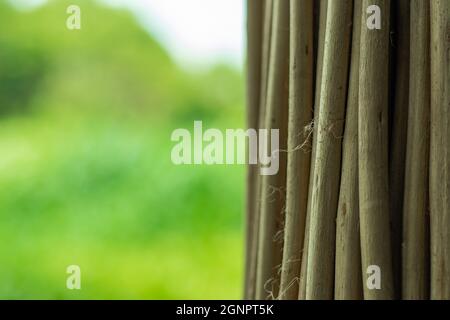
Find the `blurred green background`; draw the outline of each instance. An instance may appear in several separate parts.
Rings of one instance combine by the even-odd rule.
[[[5,0],[0,0],[0,299],[239,299],[242,291],[243,256],[244,166],[174,166],[170,159],[172,131],[177,128],[193,128],[193,120],[203,120],[205,127],[235,128],[244,127],[243,77],[239,71],[225,65],[189,71],[173,62],[169,55],[137,22],[132,13],[103,6],[93,1],[54,1],[32,10],[16,10]],[[82,30],[72,32],[66,28],[66,8],[70,3],[82,6]],[[73,264],[81,266],[81,290],[66,290],[66,267]]]

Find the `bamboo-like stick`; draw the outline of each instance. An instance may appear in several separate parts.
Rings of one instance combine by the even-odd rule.
[[[308,257],[309,235],[310,215],[308,215],[308,211],[307,209],[307,214],[305,222],[305,230],[303,246],[301,265],[300,272],[298,299],[299,300],[306,300],[306,295],[307,261]],[[311,156],[311,164],[312,162],[313,156],[312,158]],[[311,186],[311,183],[308,185]]]
[[[268,76],[271,36],[273,0],[264,0],[263,35],[262,41],[261,74],[261,83],[258,128],[261,129],[264,125],[266,113],[267,82]],[[261,196],[261,177],[259,171],[255,178],[256,182],[255,181],[256,186],[255,205],[254,231],[252,235],[252,243],[250,263],[251,262],[249,279],[251,284],[249,287],[248,299],[256,299],[256,279],[258,260],[258,246],[259,236],[260,218]]]
[[[431,10],[431,136],[430,159],[430,193],[431,245],[431,299],[450,299],[450,137],[450,78],[449,63],[450,41],[450,2],[446,0],[430,0]]]
[[[395,298],[400,298],[401,281],[401,255],[402,251],[401,247],[402,237],[402,220],[404,189],[405,161],[408,111],[409,94],[410,52],[410,0],[395,0],[393,3],[394,8],[392,20],[393,27],[390,28],[394,32],[391,36],[391,47],[394,52],[393,57],[394,61],[392,71],[394,72],[393,76],[394,90],[392,119],[391,123],[392,127],[390,146],[389,177],[390,207],[392,252],[393,258],[393,273],[395,289]],[[395,39],[395,43],[392,43],[392,39]]]
[[[262,47],[261,86],[260,106],[260,110],[259,127],[261,128],[265,126],[266,110],[267,93],[268,81],[269,69],[271,46],[272,31],[273,17],[273,12],[274,0],[265,0],[264,3],[263,33]]]
[[[261,89],[262,45],[263,31],[263,8],[265,0],[247,0],[247,65],[247,107],[248,105],[247,124],[248,128],[258,129],[259,125],[259,120]],[[254,243],[256,239],[255,235],[258,219],[257,220],[258,187],[258,165],[249,165],[247,171],[247,209],[246,232],[246,246],[245,285],[244,298],[249,299],[254,298],[255,284],[255,272],[256,256],[255,251],[256,247]]]
[[[323,64],[323,57],[325,40],[326,20],[327,14],[328,0],[320,0],[319,10],[319,17],[314,18],[319,20],[318,26],[319,30],[318,43],[317,48],[314,50],[317,56],[316,70],[314,108],[314,121],[312,124],[313,132],[310,173],[309,179],[308,194],[307,212],[305,226],[305,231],[302,256],[299,287],[299,300],[306,300],[307,260],[308,262],[309,233],[310,219],[311,214],[312,192],[314,173],[314,166],[316,155],[316,150],[317,130],[318,118],[320,107],[320,93]]]
[[[358,107],[359,75],[359,58],[361,26],[361,1],[354,1],[353,34],[350,73],[344,138],[343,143],[342,170],[340,191],[336,225],[336,252],[335,275],[335,300],[358,300],[363,298],[361,267],[361,259],[359,227],[358,170]]]
[[[392,299],[394,295],[393,284],[389,215],[388,166],[388,95],[389,33],[390,0],[363,0],[362,14],[359,93],[359,128],[358,132],[359,148],[359,184],[362,267],[364,294],[364,299]],[[377,5],[381,10],[382,16],[381,30],[370,30],[366,24],[366,9],[372,5]],[[381,274],[381,289],[370,288],[367,284],[367,273],[369,266],[376,266],[380,268]]]
[[[429,281],[428,276],[429,247],[428,234],[428,179],[429,157],[429,132],[430,110],[430,61],[429,57],[430,31],[430,20],[429,2],[421,0],[411,0],[411,45],[410,78],[408,130],[406,157],[405,190],[403,212],[402,295],[403,299],[423,300],[428,298]]]
[[[278,270],[281,266],[282,254],[282,241],[277,240],[277,235],[282,234],[283,226],[283,210],[284,200],[283,191],[286,185],[286,152],[279,152],[279,171],[276,175],[262,176],[261,199],[261,211],[258,248],[257,282],[256,299],[274,298],[278,296],[280,277]],[[286,150],[287,144],[288,83],[289,77],[289,1],[283,0],[274,0],[270,59],[267,91],[265,129],[280,129],[280,150]]]
[[[306,290],[306,299],[332,299],[334,291],[334,271],[335,239],[336,227],[335,223],[338,201],[341,166],[341,150],[346,98],[352,17],[353,0],[341,0],[339,1],[330,1],[328,7],[321,88],[320,107],[313,188],[312,194]]]
[[[291,4],[290,55],[290,77],[289,108],[287,184],[286,189],[286,215],[284,243],[280,292],[279,298],[293,300],[298,299],[298,292],[302,250],[303,246],[308,194],[310,163],[311,154],[306,148],[309,138],[309,134],[305,134],[305,129],[311,123],[313,104],[313,0],[304,0],[300,1],[292,0]]]

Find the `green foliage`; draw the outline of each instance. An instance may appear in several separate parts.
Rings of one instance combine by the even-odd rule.
[[[241,256],[244,167],[214,167],[174,166],[170,161],[171,131],[181,126],[191,128],[193,120],[201,119],[210,127],[242,127],[242,75],[226,66],[218,66],[207,72],[188,73],[175,64],[157,42],[138,25],[130,13],[103,7],[91,1],[52,1],[47,5],[32,11],[16,11],[0,0],[0,152],[0,253],[0,298],[240,298]],[[74,292],[65,289],[65,267],[78,263],[82,269],[82,291]],[[65,28],[65,9],[69,3],[82,6],[82,30],[70,31]]]

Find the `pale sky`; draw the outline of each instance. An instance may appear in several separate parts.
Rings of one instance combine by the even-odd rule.
[[[244,0],[101,0],[112,5],[130,8],[136,14],[143,25],[148,28],[165,47],[169,50],[176,60],[183,64],[208,64],[220,61],[230,62],[237,66],[241,67],[243,63],[244,41]]]
[[[219,62],[227,62],[239,67],[243,66],[244,44],[244,14],[245,0],[98,0],[109,5],[130,9],[138,18],[142,25],[152,33],[156,38],[182,66],[188,67],[195,66],[206,66]],[[27,8],[40,5],[48,0],[11,0],[9,1],[19,7]],[[81,7],[82,15],[84,9]]]

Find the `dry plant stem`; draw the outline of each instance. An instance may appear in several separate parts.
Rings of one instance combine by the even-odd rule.
[[[302,250],[303,246],[308,194],[310,163],[311,154],[305,147],[309,138],[308,133],[305,134],[305,130],[312,120],[313,84],[313,0],[295,1],[291,1],[290,18],[291,27],[290,36],[290,75],[288,141],[286,200],[286,216],[281,281],[279,298],[293,300],[298,299],[298,291]]]
[[[258,0],[247,0],[247,7],[248,16],[247,25],[247,62],[247,86],[248,90],[247,95],[248,115],[247,124],[248,128],[258,129],[261,89],[262,46],[263,9],[264,1]],[[258,165],[249,165],[247,171],[247,210],[246,233],[246,255],[245,278],[245,287],[244,298],[249,299],[254,298],[255,284],[255,276],[254,267],[256,263],[255,246],[254,242],[256,239],[255,235],[257,224],[258,183]]]
[[[299,287],[299,294],[298,298],[302,300],[306,299],[307,262],[308,260],[309,232],[311,210],[313,177],[314,177],[314,167],[316,151],[317,129],[318,119],[320,103],[320,92],[322,75],[324,46],[325,40],[326,23],[328,0],[320,0],[320,17],[315,17],[315,19],[319,19],[319,28],[318,47],[316,51],[317,53],[316,80],[315,87],[314,109],[313,138],[312,143],[311,162],[309,180],[308,195],[307,212],[305,226],[305,231],[302,256]]]
[[[268,70],[270,50],[271,29],[272,21],[272,16],[273,0],[264,0],[263,14],[262,39],[261,75],[260,92],[260,100],[259,111],[258,128],[262,128],[264,124],[266,112],[265,111],[266,107],[267,87]],[[251,262],[249,279],[251,283],[248,295],[248,299],[255,299],[256,295],[256,279],[258,260],[258,245],[259,237],[260,217],[261,195],[261,177],[258,170],[258,173],[255,178],[256,189],[255,200],[255,215],[254,222],[255,224],[252,236],[252,247],[250,251],[251,255],[250,262]]]
[[[306,300],[306,285],[308,253],[309,237],[309,235],[310,215],[308,215],[308,211],[307,209],[307,214],[305,222],[305,230],[303,246],[301,265],[300,272],[298,299],[299,300]],[[312,170],[312,161],[313,157],[311,157],[311,166],[310,170]],[[308,185],[311,186],[311,183]]]
[[[270,57],[271,43],[272,32],[273,16],[273,12],[274,0],[264,0],[264,7],[263,30],[262,46],[261,77],[260,105],[259,124],[259,129],[265,126],[267,92]]]
[[[450,2],[446,0],[430,0],[431,10],[431,136],[430,159],[430,193],[431,245],[431,299],[450,299],[450,168],[450,78],[449,63],[450,41]]]
[[[394,26],[390,29],[394,29],[395,34],[390,36],[396,39],[395,43],[391,44],[395,52],[394,59],[394,70],[395,74],[394,78],[394,99],[391,141],[390,150],[389,179],[391,230],[392,251],[393,259],[393,273],[395,289],[395,298],[400,298],[401,261],[402,221],[402,212],[404,192],[405,159],[406,147],[406,139],[408,112],[409,92],[410,26],[410,0],[395,0],[395,11],[392,19]],[[382,12],[382,18],[385,18]]]
[[[358,111],[359,55],[361,24],[361,1],[354,1],[354,7],[352,51],[346,116],[345,129],[343,144],[342,169],[340,190],[336,226],[336,252],[335,275],[335,300],[358,300],[363,298],[362,280],[361,271],[361,259],[359,227],[358,170]]]
[[[403,211],[402,294],[403,299],[423,300],[428,298],[429,281],[427,275],[429,257],[428,250],[428,185],[429,151],[430,91],[430,82],[429,45],[430,41],[429,32],[430,19],[429,2],[421,0],[411,0],[411,45],[410,78],[408,130],[406,157],[405,188]]]
[[[336,226],[335,222],[338,202],[340,173],[341,169],[341,150],[346,98],[353,4],[353,0],[341,0],[339,1],[330,1],[328,7],[321,88],[320,106],[312,197],[309,240],[307,275],[306,292],[306,299],[332,299],[334,295],[334,272],[335,238]]]
[[[379,267],[381,271],[381,290],[371,290],[363,280],[364,299],[392,299],[394,295],[393,285],[389,214],[388,167],[388,100],[389,30],[390,0],[364,0],[362,10],[361,44],[359,94],[359,128],[358,132],[359,146],[359,172],[361,248],[362,256],[362,273],[365,281],[368,267],[374,265]],[[369,30],[365,22],[366,10],[370,5],[378,5],[382,12],[382,30]]]
[[[262,177],[261,202],[261,213],[258,252],[257,281],[256,299],[274,298],[278,296],[280,277],[278,270],[281,266],[282,254],[282,241],[276,239],[278,234],[283,230],[283,212],[284,198],[283,191],[286,185],[286,152],[277,153],[280,159],[280,171],[275,175]],[[280,129],[280,150],[286,150],[287,144],[288,85],[289,73],[289,1],[281,0],[275,0],[274,9],[268,82],[268,89],[265,129]]]

